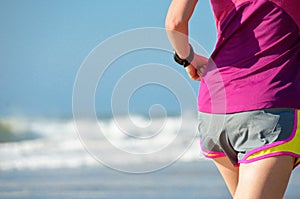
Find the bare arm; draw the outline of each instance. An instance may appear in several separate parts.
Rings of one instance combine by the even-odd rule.
[[[169,8],[165,23],[166,28],[169,39],[175,51],[176,51],[180,58],[184,59],[188,57],[190,53],[189,41],[188,36],[188,24],[198,0],[173,0]],[[195,54],[194,59],[191,64],[186,69],[190,77],[195,80],[201,80],[201,71],[197,70],[197,67],[205,65],[207,62],[207,58],[203,57],[199,55]]]
[[[169,10],[166,19],[165,24],[167,31],[168,36],[172,45],[174,49],[181,58],[185,58],[188,57],[190,48],[189,49],[188,34],[188,23],[193,13],[195,7],[197,3],[197,0],[173,0],[169,8]]]

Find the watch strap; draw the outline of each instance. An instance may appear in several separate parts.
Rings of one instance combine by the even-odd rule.
[[[191,63],[194,58],[194,53],[193,49],[191,45],[189,45],[190,47],[190,52],[188,57],[184,59],[180,58],[179,56],[175,51],[174,56],[175,63],[176,62],[179,64],[184,66],[185,67],[186,67],[191,64]]]

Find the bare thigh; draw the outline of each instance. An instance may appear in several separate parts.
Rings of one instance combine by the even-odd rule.
[[[216,165],[224,180],[232,196],[234,196],[238,183],[239,173],[239,169],[236,167],[234,167],[227,157],[223,157],[221,158],[217,158],[213,159],[215,164]]]
[[[252,163],[246,164],[241,164],[239,170],[239,176],[238,185],[235,194],[234,199],[282,199],[286,190],[292,170],[293,170],[294,158],[289,156],[276,156],[257,161]]]

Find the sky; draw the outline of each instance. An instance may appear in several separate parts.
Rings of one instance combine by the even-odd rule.
[[[171,0],[128,0],[124,1],[116,0],[105,1],[95,0],[53,0],[49,1],[43,0],[0,0],[0,91],[0,115],[32,115],[59,116],[72,114],[72,96],[74,83],[78,72],[83,62],[93,49],[102,42],[119,33],[137,28],[154,27],[164,28],[164,20]],[[210,54],[214,48],[216,35],[215,26],[208,0],[200,0],[190,23],[190,36],[199,42]],[[178,110],[176,101],[173,94],[160,87],[153,86],[148,88],[144,87],[139,92],[135,92],[133,98],[129,100],[131,104],[129,108],[132,112],[145,113],[152,104],[161,104],[167,106],[167,111],[174,112]],[[128,71],[133,65],[130,59],[138,60],[136,64],[145,64],[159,60],[159,51],[151,52],[147,50],[136,55],[129,55],[118,59],[119,67],[126,65]],[[107,100],[101,101],[101,90],[95,95],[96,101],[95,108],[97,112],[105,114],[111,112],[109,96],[105,96]],[[172,61],[172,55],[165,53],[163,63],[173,68],[181,74],[187,77],[184,71]],[[121,70],[117,67],[111,67],[110,75],[114,81],[107,79],[105,83],[107,92],[117,81],[113,74]],[[199,84],[188,79],[196,93]]]

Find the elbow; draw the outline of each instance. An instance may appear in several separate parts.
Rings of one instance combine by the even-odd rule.
[[[166,19],[165,23],[165,27],[167,30],[174,31],[179,31],[183,29],[187,24],[187,22],[182,19],[183,18],[172,16],[168,16]]]

